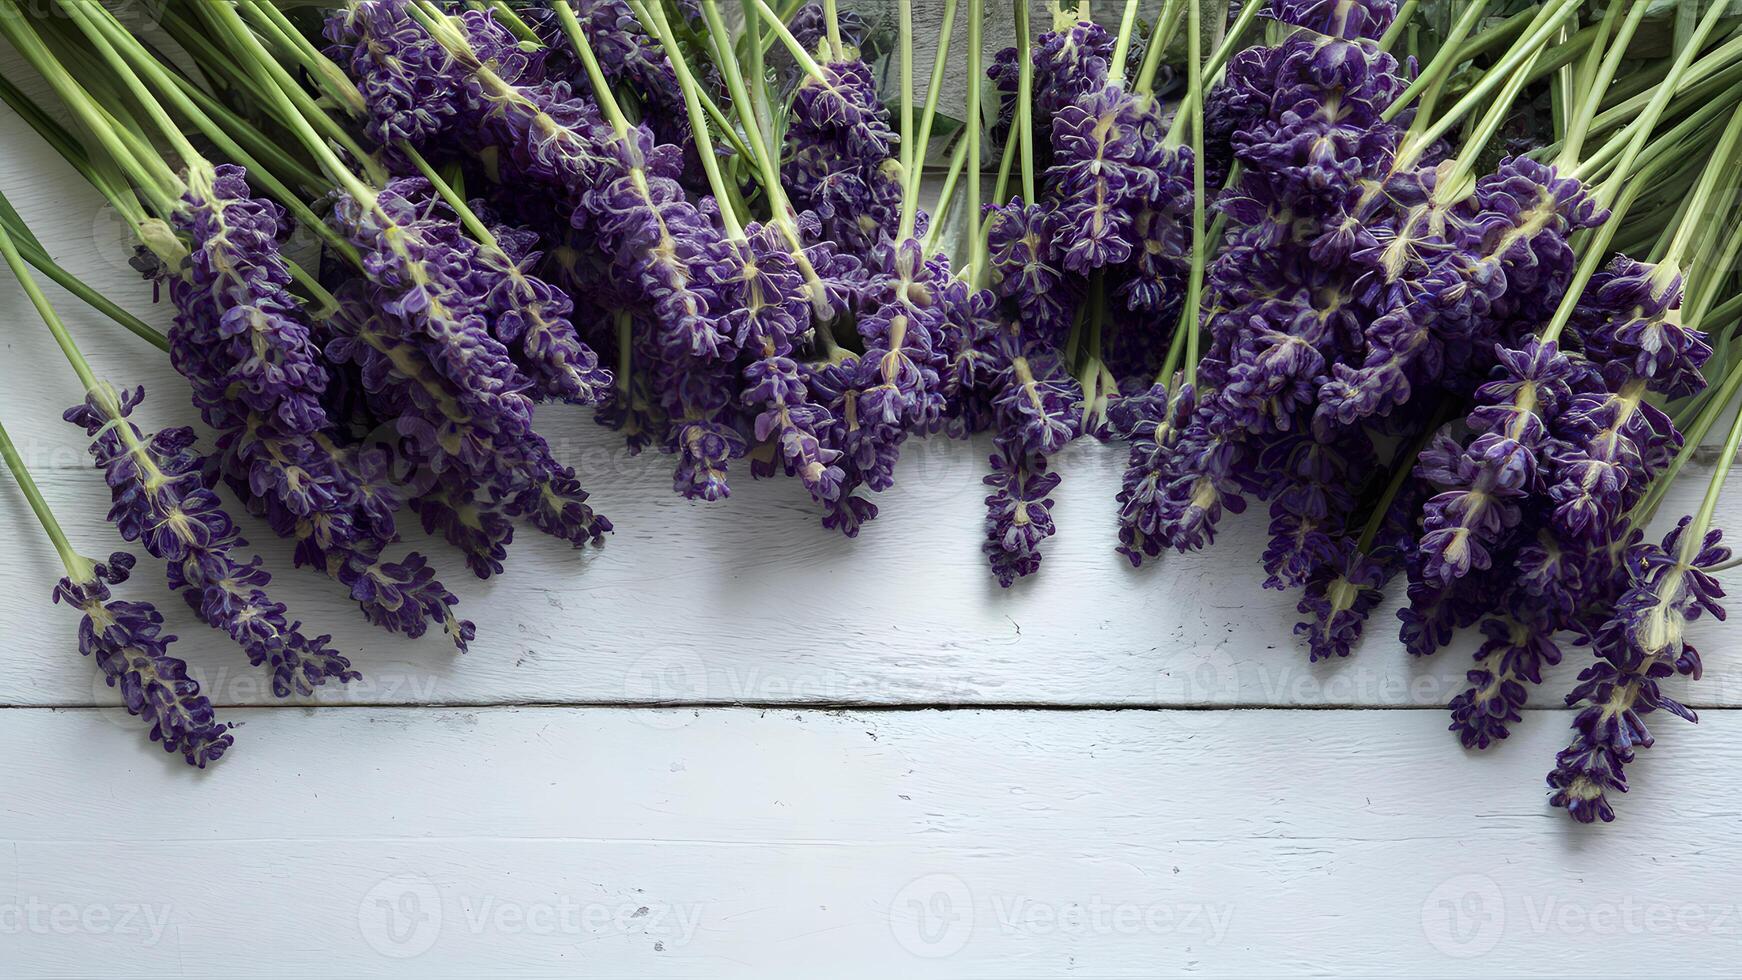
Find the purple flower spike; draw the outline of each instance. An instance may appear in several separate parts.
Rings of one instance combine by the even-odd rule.
[[[225,631],[241,646],[252,664],[271,668],[275,695],[306,694],[329,679],[344,682],[361,677],[344,657],[326,647],[327,635],[309,639],[299,632],[299,623],[287,622],[283,605],[271,600],[264,590],[270,579],[257,557],[239,561],[231,550],[246,545],[218,498],[202,481],[203,458],[193,450],[194,434],[188,427],[166,429],[147,439],[127,417],[144,396],[142,388],[117,396],[112,391],[92,392],[83,404],[69,409],[63,416],[94,438],[90,451],[110,486],[113,503],[108,516],[124,539],[138,542],[151,554],[167,563],[169,583],[210,626]]]
[[[1649,389],[1675,399],[1703,391],[1706,382],[1700,369],[1712,353],[1703,333],[1679,322],[1684,280],[1679,274],[1617,255],[1607,268],[1594,275],[1580,301],[1575,320],[1589,356],[1599,364],[1618,364],[1634,377],[1645,381]]]
[[[1337,547],[1339,554],[1334,560],[1324,563],[1307,583],[1296,610],[1313,618],[1295,625],[1295,634],[1307,637],[1311,661],[1348,656],[1363,631],[1365,622],[1382,597],[1381,589],[1387,576],[1386,567],[1369,556],[1356,552],[1353,541],[1345,539]]]
[[[325,53],[344,68],[363,95],[370,118],[364,129],[376,144],[388,145],[402,138],[419,147],[435,144],[447,136],[459,116],[465,88],[458,67],[406,10],[408,0],[350,0],[327,16],[324,32],[331,43]]]
[[[1443,431],[1422,455],[1418,470],[1424,478],[1446,489],[1425,504],[1420,547],[1426,561],[1423,572],[1429,581],[1442,586],[1473,571],[1491,568],[1493,554],[1521,519],[1521,502],[1539,490],[1537,459],[1548,433],[1547,425],[1571,399],[1571,383],[1579,374],[1577,366],[1553,344],[1530,340],[1518,350],[1497,349],[1496,378],[1476,390],[1476,405],[1466,421],[1477,437],[1463,449]]]
[[[1079,281],[1065,272],[1055,248],[1062,235],[1060,220],[1055,210],[1016,199],[998,210],[989,230],[989,259],[997,294],[1013,303],[1026,332],[1055,344],[1064,340],[1078,303]]]
[[[1163,161],[1159,132],[1159,111],[1155,102],[1128,94],[1120,87],[1112,86],[1083,95],[1077,102],[1062,107],[1053,118],[1051,128],[1054,164],[1045,172],[1049,188],[1058,199],[1058,232],[1067,244],[1060,259],[1065,267],[1084,276],[1095,269],[1128,261],[1136,244],[1133,223],[1142,203],[1156,198],[1161,190],[1157,169]]]
[[[1348,40],[1366,39],[1378,40],[1396,19],[1397,7],[1395,0],[1273,0],[1265,15],[1287,24],[1308,29],[1323,35]]]
[[[1129,442],[1127,467],[1119,494],[1119,552],[1138,567],[1145,558],[1157,558],[1172,542],[1167,524],[1169,511],[1168,482],[1172,459],[1183,430],[1195,412],[1195,389],[1176,377],[1171,396],[1167,385],[1155,385],[1145,394],[1121,398],[1110,411],[1110,420],[1117,433]]]
[[[1509,726],[1521,719],[1520,711],[1529,698],[1527,684],[1541,684],[1543,667],[1559,664],[1562,654],[1552,638],[1553,629],[1536,618],[1522,619],[1511,617],[1485,619],[1481,627],[1486,639],[1475,655],[1477,666],[1466,675],[1472,687],[1454,697],[1449,706],[1452,717],[1451,731],[1457,732],[1465,748],[1485,749],[1495,741],[1507,738],[1510,732]]]
[[[1053,501],[1048,495],[1058,486],[1060,479],[1056,473],[1048,473],[1046,457],[1026,452],[1000,439],[997,450],[991,457],[992,472],[982,480],[994,490],[987,498],[986,541],[983,548],[1002,587],[1010,587],[1016,579],[1037,571],[1041,561],[1040,543],[1057,531],[1050,513]]]
[[[209,699],[203,695],[197,682],[187,676],[186,663],[168,654],[167,647],[176,637],[161,633],[162,615],[149,604],[112,600],[109,585],[125,581],[135,561],[131,555],[117,551],[106,564],[94,564],[89,577],[76,582],[71,575],[60,580],[53,593],[54,602],[64,602],[83,613],[79,629],[80,652],[95,659],[109,686],[119,688],[127,711],[151,724],[149,736],[169,753],[182,755],[188,764],[201,768],[220,759],[233,743],[230,724],[217,722]]]
[[[1661,691],[1660,680],[1678,673],[1697,679],[1701,673],[1700,655],[1684,638],[1685,625],[1705,612],[1721,619],[1725,613],[1717,601],[1725,595],[1709,569],[1730,559],[1731,551],[1720,543],[1721,531],[1711,530],[1697,543],[1683,541],[1692,518],[1684,517],[1659,545],[1641,544],[1630,547],[1626,560],[1629,587],[1593,640],[1598,659],[1580,675],[1580,683],[1567,697],[1568,705],[1585,704],[1573,722],[1574,741],[1557,756],[1556,767],[1548,775],[1551,805],[1563,808],[1578,822],[1615,819],[1608,793],[1628,791],[1624,768],[1635,760],[1636,750],[1654,744],[1643,717],[1661,708],[1691,722],[1698,720],[1692,711]]]

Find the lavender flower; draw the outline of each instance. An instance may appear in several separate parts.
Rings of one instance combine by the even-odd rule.
[[[1362,632],[1365,621],[1383,596],[1381,590],[1388,575],[1385,566],[1371,556],[1358,552],[1352,539],[1343,538],[1335,546],[1335,554],[1319,565],[1307,582],[1296,610],[1313,618],[1295,625],[1295,634],[1307,637],[1311,661],[1348,656]]]
[[[1553,627],[1541,617],[1522,610],[1520,615],[1484,619],[1481,628],[1486,639],[1474,655],[1477,666],[1467,673],[1471,687],[1454,698],[1449,706],[1453,718],[1449,729],[1458,733],[1464,747],[1482,749],[1510,735],[1509,726],[1521,719],[1520,710],[1528,700],[1527,684],[1541,684],[1543,667],[1559,664],[1562,654],[1553,640]]]
[[[1712,529],[1696,544],[1684,540],[1692,519],[1685,516],[1659,545],[1641,544],[1629,549],[1626,565],[1631,585],[1595,638],[1598,660],[1580,674],[1580,683],[1567,698],[1568,705],[1585,704],[1573,723],[1574,741],[1557,756],[1556,767],[1548,775],[1552,803],[1580,822],[1611,821],[1615,815],[1607,793],[1628,790],[1624,767],[1634,760],[1637,748],[1650,747],[1654,740],[1642,717],[1661,708],[1693,722],[1695,713],[1661,691],[1660,680],[1677,673],[1699,678],[1702,669],[1699,654],[1683,637],[1685,624],[1707,612],[1720,619],[1725,614],[1717,602],[1725,594],[1709,569],[1730,559],[1730,549],[1720,544],[1721,532]]]
[[[821,77],[806,75],[795,90],[786,137],[786,157],[781,176],[795,208],[814,211],[821,222],[822,236],[849,254],[868,258],[873,247],[890,241],[898,226],[903,187],[899,164],[891,155],[896,138],[868,66],[861,60],[823,63]]]
[[[246,546],[215,494],[204,485],[201,475],[203,460],[192,449],[194,435],[188,427],[166,429],[147,440],[127,417],[143,397],[142,388],[117,396],[111,389],[90,393],[85,402],[66,411],[65,417],[95,439],[90,450],[111,489],[113,504],[108,516],[125,540],[138,541],[150,554],[168,563],[169,583],[210,626],[225,631],[241,646],[253,665],[271,667],[275,695],[307,694],[330,678],[343,682],[359,677],[347,659],[326,647],[329,636],[306,638],[298,631],[299,624],[286,621],[284,606],[269,599],[263,588],[270,581],[257,556],[242,562],[231,556],[232,548]]]
[[[1419,472],[1427,479],[1447,489],[1426,504],[1420,548],[1426,560],[1424,570],[1427,580],[1443,585],[1472,571],[1491,568],[1493,552],[1521,519],[1520,503],[1538,489],[1537,457],[1548,434],[1547,424],[1569,400],[1577,367],[1552,341],[1544,344],[1533,339],[1517,350],[1497,349],[1497,378],[1478,389],[1468,424],[1479,435],[1464,449],[1443,432],[1422,456]]]
[[[1057,531],[1050,513],[1054,501],[1048,496],[1060,482],[1059,475],[1048,472],[1046,458],[999,439],[992,460],[993,471],[982,479],[994,491],[986,497],[988,512],[984,550],[1001,585],[1009,588],[1018,577],[1036,572],[1041,560],[1039,544]]]
[[[187,676],[185,662],[168,654],[167,647],[176,637],[161,633],[162,615],[149,604],[111,599],[110,585],[125,581],[135,561],[131,555],[117,551],[106,563],[93,564],[87,577],[64,576],[53,591],[53,599],[78,609],[82,614],[79,630],[80,653],[95,659],[109,686],[119,688],[127,711],[151,724],[149,736],[171,754],[181,754],[188,764],[202,768],[219,759],[232,745],[231,725],[216,721],[210,700],[201,693],[198,683]]]

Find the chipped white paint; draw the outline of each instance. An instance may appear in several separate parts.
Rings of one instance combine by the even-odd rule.
[[[10,483],[0,488],[0,709],[0,977],[88,976],[1102,977],[1282,973],[1489,975],[1528,971],[1720,974],[1739,944],[1737,819],[1742,652],[1733,630],[1699,624],[1709,672],[1686,696],[1707,711],[1699,728],[1664,719],[1613,828],[1576,828],[1542,806],[1541,779],[1566,731],[1566,711],[1531,712],[1513,740],[1481,756],[1459,751],[1436,708],[1457,691],[1471,646],[1412,664],[1391,638],[1393,602],[1376,612],[1374,636],[1350,662],[1309,666],[1290,635],[1291,599],[1258,588],[1262,520],[1235,521],[1216,550],[1133,571],[1111,552],[1111,502],[1122,461],[1116,447],[1076,446],[1061,461],[1060,532],[1036,581],[999,591],[977,553],[984,445],[912,444],[883,516],[852,543],[824,531],[791,481],[739,482],[730,503],[706,507],[673,498],[664,457],[629,458],[581,413],[553,407],[539,421],[620,529],[604,550],[579,555],[524,533],[503,576],[483,584],[423,539],[481,631],[469,655],[376,632],[256,522],[245,520],[294,615],[333,633],[367,678],[308,707],[274,706],[235,648],[192,620],[148,562],[126,593],[164,608],[184,655],[241,727],[233,755],[202,776],[155,752],[72,644],[73,615],[46,600],[55,560]],[[107,498],[74,430],[57,419],[78,388],[17,289],[0,286],[0,409],[80,549],[100,555],[120,544],[101,518]],[[120,234],[89,192],[17,119],[0,114],[0,183],[61,262],[158,325],[168,319],[125,265]],[[146,427],[192,421],[183,386],[157,354],[50,288],[103,375],[147,386]],[[1699,493],[1690,480],[1667,510],[1687,509]],[[1558,695],[1579,667],[1570,662],[1549,683]]]

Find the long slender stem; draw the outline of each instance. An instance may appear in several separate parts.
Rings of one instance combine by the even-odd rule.
[[[160,332],[121,307],[54,261],[39,245],[30,239],[28,230],[6,204],[3,210],[9,213],[0,214],[0,224],[14,237],[15,245],[29,264],[92,308],[108,317],[127,330],[166,353],[169,348],[167,338]]]
[[[60,6],[78,26],[99,56],[119,79],[145,111],[147,116],[186,165],[191,166],[204,159],[182,132],[180,128],[158,102],[149,89],[132,70],[101,29],[94,24],[85,4],[75,0],[58,0]]]
[[[1134,30],[1140,0],[1126,0],[1123,10],[1119,30],[1116,38],[1114,51],[1109,67],[1111,74],[1116,78],[1121,79],[1125,78],[1125,67]]]
[[[144,160],[137,159],[131,147],[113,127],[111,121],[51,53],[23,15],[15,0],[0,0],[0,29],[18,50],[49,83],[63,103],[76,115],[109,156],[135,180],[139,190],[158,214],[171,213],[184,188],[175,173],[155,154]]]
[[[10,233],[6,229],[4,223],[0,223],[0,254],[4,255],[5,261],[72,367],[87,393],[99,393],[105,389],[44,293],[24,265],[23,259]]]
[[[913,154],[914,167],[904,175],[907,183],[904,189],[898,240],[904,240],[911,237],[917,222],[919,190],[931,130],[947,66],[946,61],[957,8],[957,0],[944,0],[938,47],[928,88],[926,101],[921,114]]]
[[[388,178],[386,170],[374,156],[361,146],[348,130],[331,117],[290,73],[264,48],[264,43],[242,19],[236,7],[226,2],[199,4],[197,9],[210,12],[210,21],[221,26],[233,38],[246,44],[245,49],[238,49],[238,58],[243,50],[253,51],[255,57],[243,59],[249,62],[248,67],[258,74],[262,72],[313,127],[347,151],[358,163],[371,183],[377,186],[384,186]]]
[[[1738,105],[1727,124],[1702,173],[1693,193],[1686,201],[1686,218],[1679,222],[1676,233],[1662,260],[1663,264],[1679,273],[1689,245],[1709,218],[1708,209],[1713,196],[1720,184],[1731,187],[1735,185],[1735,174],[1731,167],[1738,143],[1742,136],[1742,105]]]
[[[904,190],[908,177],[914,167],[912,138],[914,134],[914,122],[913,107],[914,89],[913,0],[899,0],[898,8],[900,39],[900,83],[899,148]]]
[[[1405,0],[1394,17],[1393,22],[1379,40],[1379,48],[1384,51],[1391,51],[1410,23],[1420,0]],[[1242,17],[1246,11],[1242,9]]]
[[[966,168],[968,220],[965,225],[967,236],[967,264],[970,282],[978,282],[978,271],[983,264],[981,237],[979,233],[983,177],[981,147],[982,115],[981,111],[982,49],[984,27],[983,10],[984,0],[968,0],[968,65],[965,121],[967,164]]]
[[[353,117],[362,115],[368,109],[363,95],[340,67],[315,46],[273,3],[260,0],[244,0],[241,9],[283,45],[314,77],[318,85]],[[504,6],[498,13],[507,22],[526,26],[512,11]]]
[[[88,582],[94,575],[92,563],[73,549],[64,532],[23,461],[4,425],[0,423],[0,454],[30,507],[56,551],[70,579],[76,582]]]
[[[1184,315],[1189,318],[1187,325],[1186,369],[1188,381],[1195,384],[1197,364],[1199,359],[1200,315],[1198,307],[1201,303],[1206,251],[1205,237],[1204,108],[1202,93],[1204,80],[1200,57],[1201,53],[1200,0],[1191,0],[1188,33],[1188,76],[1193,118],[1192,129],[1193,173],[1193,254],[1185,302]]]
[[[1154,78],[1158,71],[1162,56],[1180,22],[1185,2],[1197,2],[1197,0],[1165,0],[1152,29],[1145,55],[1133,87],[1135,93],[1148,93],[1152,91]],[[1247,4],[1254,9],[1264,4]]]
[[[1703,545],[1703,540],[1710,525],[1724,488],[1725,481],[1738,453],[1742,448],[1742,411],[1739,411],[1732,422],[1717,464],[1714,469],[1699,509],[1690,525],[1682,534],[1680,562],[1685,566],[1691,566]]]
[[[1591,75],[1590,84],[1571,121],[1563,145],[1558,166],[1563,170],[1575,165],[1580,158],[1584,141],[1590,131],[1604,95],[1612,81],[1649,4],[1644,2],[1633,4],[1614,41]],[[1603,23],[1604,31],[1621,7],[1620,3],[1612,3]],[[1597,46],[1593,46],[1592,53],[1601,49]]]
[[[649,8],[637,0],[630,0],[637,13],[653,20],[656,32],[677,75],[693,132],[706,133],[705,113],[697,94],[699,86],[677,44],[663,9],[657,2]],[[744,231],[734,210],[729,204],[730,198],[718,160],[709,147],[698,144],[698,154],[706,176],[719,202],[722,221],[730,238],[741,241],[744,237]]]
[[[784,23],[777,12],[771,9],[765,0],[747,0],[775,33],[798,64],[815,79],[826,81],[827,75],[822,67]]]
[[[1036,204],[1036,186],[1034,132],[1032,103],[1033,95],[1033,66],[1029,0],[1014,0],[1014,9],[1019,71],[1015,121],[1018,131],[1010,138],[1021,141],[1021,172],[1023,201],[1030,205]]]
[[[1692,37],[1677,57],[1668,74],[1655,90],[1648,104],[1633,125],[1633,134],[1611,178],[1595,196],[1599,205],[1606,206],[1619,190],[1621,182],[1630,176],[1629,172],[1671,99],[1679,80],[1688,72],[1705,40],[1726,11],[1728,4],[1715,2],[1695,28]],[[1612,228],[1615,222],[1607,222]]]
[[[250,177],[290,211],[305,228],[320,236],[335,253],[355,267],[361,267],[361,258],[354,246],[313,212],[303,200],[281,181],[271,169],[263,166],[232,138],[227,128],[197,106],[176,79],[117,22],[104,11],[93,19],[96,27],[119,46],[120,51],[153,82],[160,97],[167,99],[186,118],[231,159],[243,165]]]
[[[1453,24],[1439,50],[1434,57],[1402,94],[1382,113],[1382,118],[1388,120],[1395,119],[1420,97],[1422,107],[1418,115],[1431,115],[1433,106],[1454,68],[1468,58],[1459,48],[1460,42],[1472,29],[1483,13],[1488,0],[1475,0],[1465,8],[1457,21]]]

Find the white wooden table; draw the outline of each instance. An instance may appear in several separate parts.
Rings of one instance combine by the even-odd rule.
[[[193,619],[148,558],[125,593],[163,608],[186,658],[238,730],[233,754],[201,774],[156,750],[74,646],[75,615],[48,602],[57,561],[11,484],[0,493],[0,977],[1128,977],[1283,974],[1727,974],[1741,951],[1742,632],[1700,624],[1708,676],[1686,692],[1703,724],[1660,719],[1614,826],[1579,827],[1546,806],[1543,779],[1572,716],[1555,706],[1577,669],[1560,668],[1511,740],[1484,754],[1462,752],[1445,726],[1474,642],[1416,663],[1395,643],[1392,601],[1355,659],[1312,667],[1290,634],[1293,600],[1258,588],[1262,519],[1235,521],[1215,550],[1132,570],[1111,549],[1119,450],[1083,444],[1062,458],[1057,536],[1038,579],[999,591],[978,554],[984,445],[912,444],[882,516],[854,543],[821,530],[795,483],[737,481],[729,503],[709,507],[673,497],[665,457],[629,458],[581,412],[551,407],[538,420],[619,528],[604,550],[578,555],[532,532],[516,540],[504,576],[469,581],[452,553],[423,540],[480,630],[471,654],[378,632],[254,520],[243,521],[275,575],[274,593],[353,656],[366,679],[307,701],[275,702],[235,647]],[[0,284],[0,409],[79,548],[100,556],[121,544],[102,518],[107,496],[75,430],[57,418],[80,390],[17,288]],[[59,261],[160,326],[169,315],[125,266],[121,233],[90,190],[17,120],[0,113],[0,182]],[[148,386],[145,427],[191,421],[185,386],[154,351],[50,288],[102,373]],[[1697,493],[1695,474],[1666,511],[1685,510]]]

